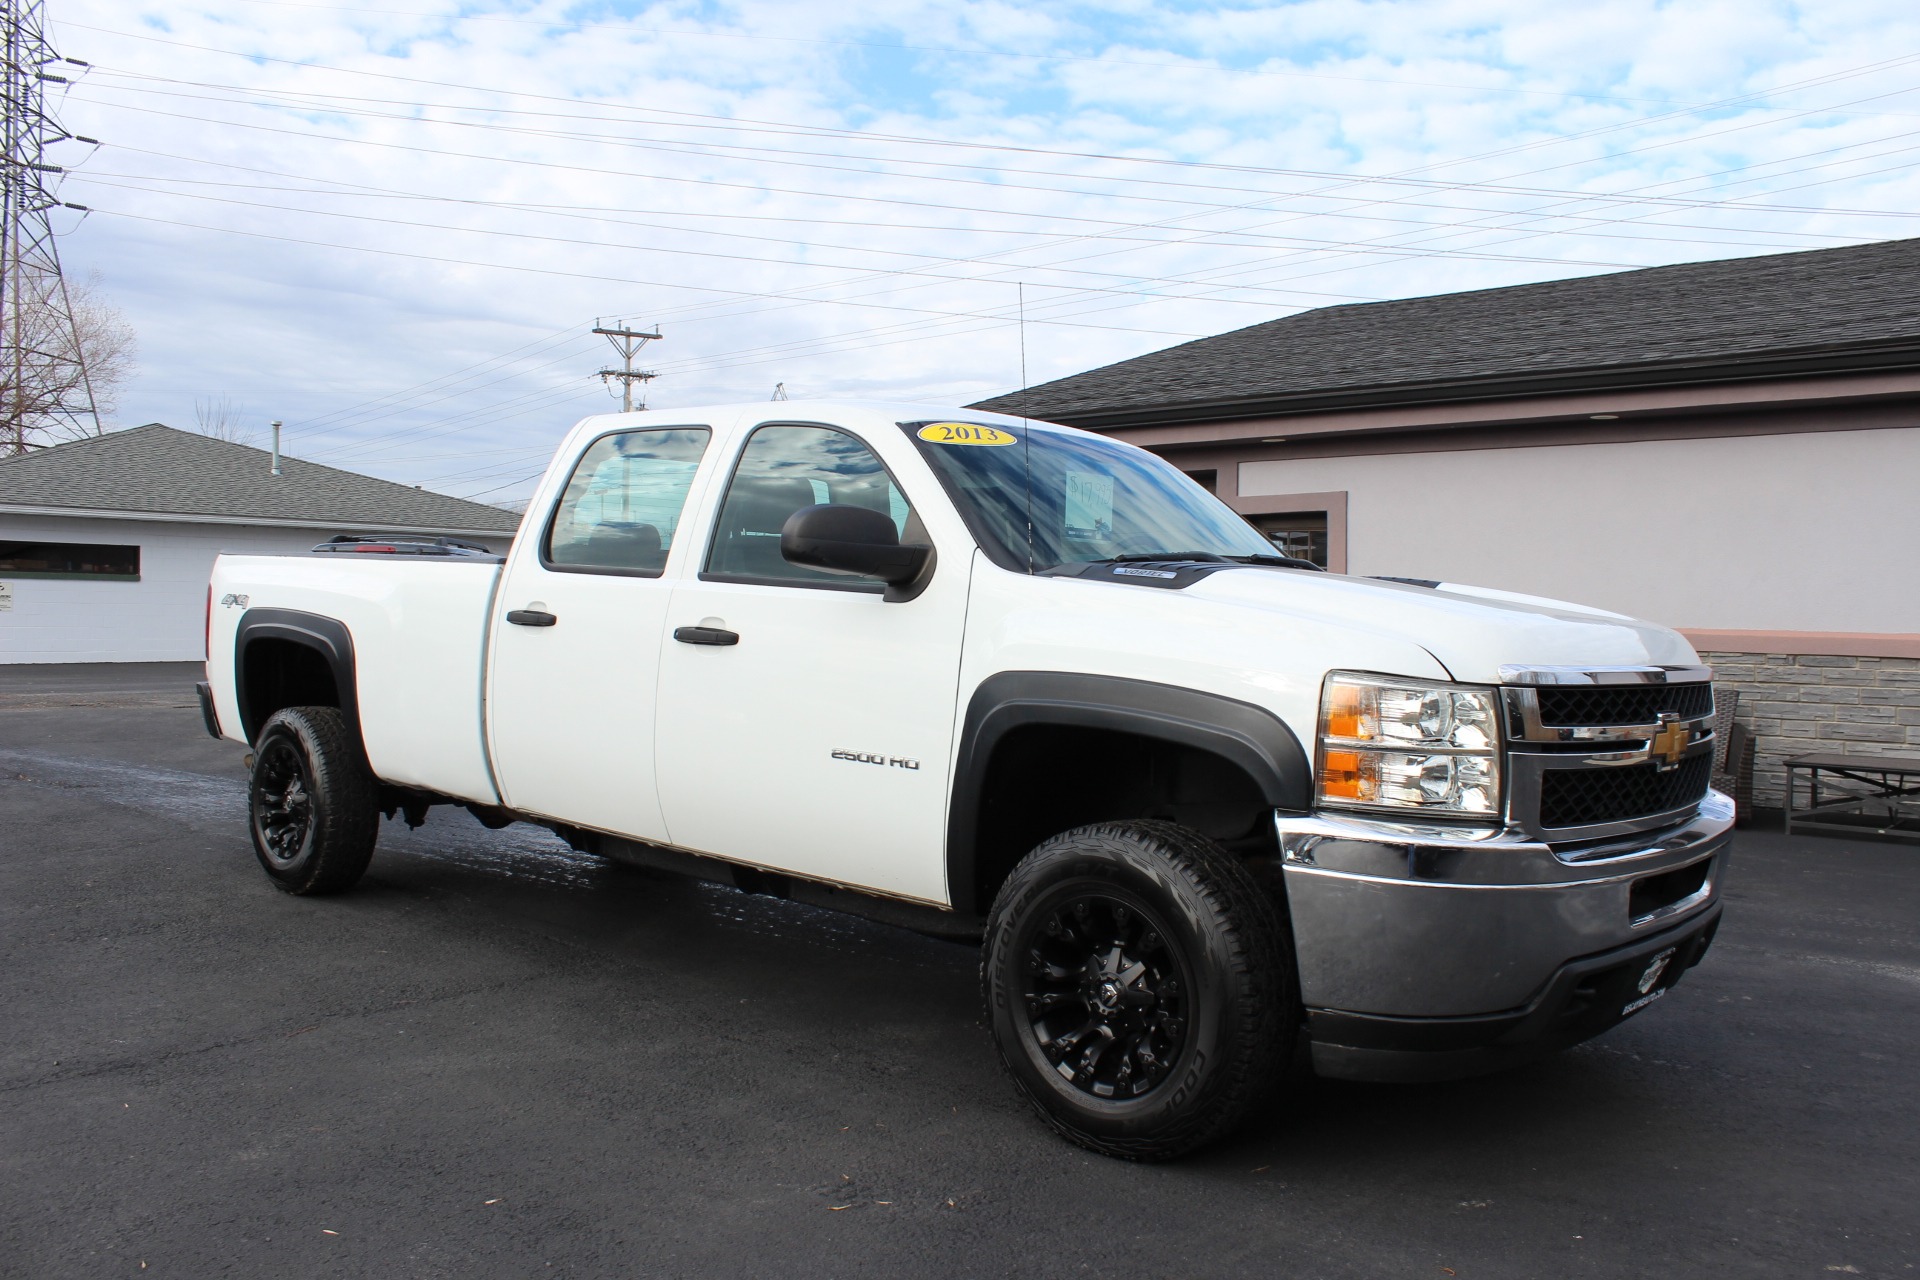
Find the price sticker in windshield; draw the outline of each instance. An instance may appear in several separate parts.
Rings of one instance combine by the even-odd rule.
[[[919,439],[938,444],[976,446],[1003,446],[1018,443],[1017,437],[1007,431],[984,425],[947,422],[930,424],[921,428],[917,433]]]

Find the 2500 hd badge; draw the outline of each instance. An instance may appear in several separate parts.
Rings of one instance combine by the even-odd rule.
[[[835,749],[831,754],[833,759],[838,760],[894,767],[916,771],[920,768],[920,761],[911,758],[893,757],[872,753],[857,752]]]

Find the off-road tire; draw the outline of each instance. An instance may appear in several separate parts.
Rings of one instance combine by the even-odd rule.
[[[1026,855],[1002,887],[990,914],[981,970],[986,1012],[1004,1070],[1046,1123],[1067,1139],[1102,1154],[1139,1161],[1168,1160],[1195,1150],[1240,1124],[1272,1095],[1282,1079],[1301,1018],[1290,936],[1282,910],[1242,864],[1212,841],[1185,827],[1158,821],[1128,821],[1082,827],[1051,838]],[[1098,1030],[1057,1057],[1082,1015]],[[1115,1067],[1115,1049],[1141,1042],[1150,1048],[1144,1067],[1137,1049],[1124,1052],[1132,1074]],[[1105,1043],[1095,1067],[1082,1069],[1079,1049]],[[1061,977],[1084,942],[1087,958],[1074,977]],[[1125,983],[1100,974],[1104,965],[1138,974]],[[1166,1025],[1184,1023],[1179,1043],[1160,1034]],[[1165,977],[1181,970],[1188,976],[1168,992]],[[1106,948],[1121,937],[1132,937],[1131,950]],[[1082,995],[1062,995],[1077,982]]]
[[[279,888],[296,895],[332,894],[354,886],[370,862],[379,830],[378,790],[357,738],[338,709],[329,707],[292,707],[272,715],[258,737],[249,788],[249,826],[254,848],[263,869]]]

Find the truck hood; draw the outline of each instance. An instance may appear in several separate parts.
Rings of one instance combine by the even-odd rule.
[[[1670,628],[1581,605],[1460,584],[1440,583],[1432,587],[1326,573],[1253,567],[1215,572],[1186,589],[1193,595],[1271,616],[1274,622],[1306,618],[1420,644],[1459,682],[1499,684],[1502,665],[1560,666],[1689,665],[1699,661],[1689,642]]]

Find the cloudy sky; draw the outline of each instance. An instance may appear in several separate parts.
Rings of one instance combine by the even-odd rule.
[[[64,198],[93,208],[62,240],[69,269],[93,273],[140,334],[140,367],[113,420],[191,425],[222,401],[250,424],[283,417],[293,454],[493,502],[523,496],[569,424],[616,404],[594,374],[613,354],[590,330],[599,317],[661,328],[645,359],[655,407],[821,395],[970,401],[1018,386],[1023,372],[1035,382],[1306,308],[1920,234],[1920,7],[1907,0],[1605,0],[1579,5],[1520,0],[1305,0],[1301,3],[1004,3],[999,0],[796,0],[662,4],[398,0],[400,8],[268,0],[47,0],[58,51],[93,64],[59,107],[67,127],[102,144],[63,143]]]

